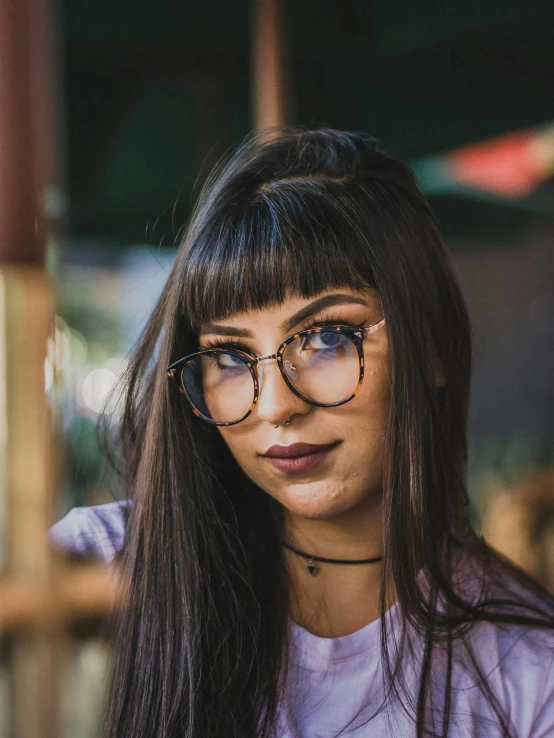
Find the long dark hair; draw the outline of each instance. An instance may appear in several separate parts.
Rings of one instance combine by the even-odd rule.
[[[287,623],[289,591],[280,542],[280,512],[275,502],[242,472],[215,428],[194,417],[165,372],[171,362],[196,350],[200,323],[284,300],[286,290],[307,298],[331,287],[376,288],[381,298],[390,348],[391,395],[383,490],[384,556],[381,595],[382,615],[395,591],[403,622],[402,649],[422,652],[418,695],[410,695],[403,674],[401,653],[392,653],[384,617],[381,641],[383,665],[391,700],[396,696],[415,721],[418,736],[448,734],[452,665],[458,643],[464,645],[474,663],[476,678],[509,736],[506,719],[475,660],[468,635],[478,621],[553,627],[554,602],[544,591],[493,552],[470,527],[466,486],[466,435],[471,359],[470,328],[465,303],[428,203],[418,189],[410,167],[383,152],[373,138],[351,132],[286,128],[270,140],[253,135],[212,171],[195,206],[165,288],[134,351],[127,376],[117,452],[130,509],[124,546],[119,562],[127,584],[127,605],[114,619],[115,659],[105,737],[112,738],[264,738],[272,734],[288,661]],[[444,663],[440,727],[431,729],[429,717],[434,662]]]

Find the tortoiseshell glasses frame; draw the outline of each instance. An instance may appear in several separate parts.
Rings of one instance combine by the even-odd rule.
[[[237,424],[247,418],[255,408],[259,399],[259,382],[257,368],[260,361],[276,358],[279,369],[284,380],[293,393],[305,401],[312,405],[323,407],[333,407],[342,405],[353,399],[359,391],[362,385],[364,376],[364,366],[363,343],[366,336],[374,333],[382,327],[386,322],[384,317],[378,322],[365,327],[357,327],[341,325],[319,326],[295,333],[285,339],[274,354],[255,358],[240,349],[230,348],[213,348],[193,353],[182,358],[171,364],[167,369],[167,376],[176,382],[181,393],[185,395],[195,415],[210,423],[220,426],[228,426]],[[335,332],[348,337],[353,343],[356,348],[359,361],[359,377],[357,386],[347,398],[337,402],[329,403],[323,403],[312,400],[304,395],[295,387],[286,373],[283,363],[283,354],[289,344],[300,338],[322,332],[331,333]],[[187,392],[183,379],[184,369],[189,362],[202,355],[213,355],[220,353],[230,354],[242,360],[249,370],[253,380],[254,392],[252,404],[246,413],[239,420],[229,421],[216,421],[202,414],[194,404]]]

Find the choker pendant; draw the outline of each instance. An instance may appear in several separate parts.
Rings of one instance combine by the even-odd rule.
[[[315,562],[322,562],[334,564],[350,565],[367,564],[374,564],[382,561],[383,557],[379,556],[366,559],[358,559],[354,560],[326,558],[309,554],[296,548],[281,538],[281,543],[284,547],[307,560],[306,569],[311,576],[315,576],[319,572],[320,568],[319,564]]]
[[[307,570],[311,576],[315,576],[319,571],[319,567],[320,568],[313,558],[310,558],[306,566]]]

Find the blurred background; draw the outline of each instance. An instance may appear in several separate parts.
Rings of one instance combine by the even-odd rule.
[[[474,522],[499,548],[554,590],[554,43],[554,6],[551,1],[383,0],[222,1],[148,0],[59,0],[37,12],[34,0],[18,0],[34,30],[21,52],[37,56],[35,85],[49,85],[49,122],[56,162],[40,196],[49,223],[44,241],[44,266],[55,287],[55,329],[49,337],[45,371],[48,402],[55,415],[62,461],[51,523],[73,507],[117,500],[120,492],[97,442],[95,421],[163,286],[193,202],[212,165],[253,129],[285,123],[307,126],[328,125],[375,135],[387,151],[411,163],[430,201],[456,266],[469,304],[474,330],[474,366],[469,434],[469,485]],[[98,735],[97,681],[109,658],[99,645],[87,639],[71,651],[63,735]],[[0,678],[0,694],[11,695],[9,666]],[[8,717],[0,718],[0,737],[11,735]],[[0,0],[3,15],[14,10],[10,0]],[[6,107],[0,99],[0,123]]]
[[[66,337],[64,427],[69,448],[60,514],[74,505],[113,500],[95,440],[95,418],[107,392],[161,290],[195,194],[213,164],[255,126],[282,121],[306,126],[327,125],[370,133],[379,139],[386,150],[412,163],[431,202],[459,270],[471,311],[475,335],[475,361],[470,428],[470,488],[476,521],[483,519],[489,491],[515,482],[530,469],[554,465],[554,49],[554,7],[545,0],[526,2],[368,2],[232,3],[140,2],[96,3],[75,0],[61,3],[57,12],[67,203],[66,229],[57,251],[60,327]]]

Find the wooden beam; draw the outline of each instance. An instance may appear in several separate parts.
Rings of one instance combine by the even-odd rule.
[[[115,572],[97,564],[89,564],[85,566],[62,566],[53,583],[47,586],[10,579],[0,581],[0,631],[14,631],[36,626],[55,617],[69,624],[73,621],[83,618],[104,616],[122,603],[122,592]]]

